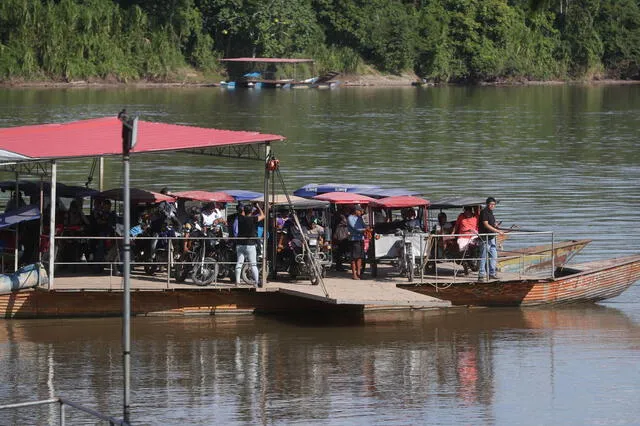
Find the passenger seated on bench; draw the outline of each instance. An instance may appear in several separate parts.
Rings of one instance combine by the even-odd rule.
[[[416,213],[414,209],[409,207],[403,210],[402,213],[403,218],[402,225],[403,229],[410,230],[410,231],[415,230],[420,230],[421,228],[420,220],[416,217]]]
[[[465,206],[463,212],[457,218],[454,230],[454,234],[465,234],[465,235],[457,237],[458,249],[460,252],[464,252],[472,241],[477,238],[478,230],[478,216],[474,215],[472,206]]]
[[[432,232],[434,235],[438,235],[443,237],[437,237],[437,249],[438,247],[437,257],[441,258],[445,257],[445,253],[450,245],[456,239],[453,237],[447,237],[443,235],[453,234],[454,226],[452,222],[447,221],[447,214],[441,211],[438,215],[438,223],[433,227]]]

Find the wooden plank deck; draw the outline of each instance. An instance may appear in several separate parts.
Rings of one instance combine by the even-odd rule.
[[[166,273],[149,276],[135,270],[131,275],[130,285],[132,291],[138,292],[151,291],[168,291],[185,290],[212,291],[216,290],[253,291],[260,293],[280,293],[332,304],[349,305],[401,306],[412,308],[446,307],[450,303],[431,297],[397,288],[397,280],[386,275],[376,279],[351,280],[347,274],[331,271],[323,281],[323,285],[312,285],[308,280],[302,279],[295,281],[287,280],[283,274],[280,280],[268,282],[263,289],[244,284],[236,285],[227,279],[208,286],[199,286],[188,283],[176,283],[172,278],[168,283]],[[55,292],[119,292],[123,290],[123,281],[122,276],[103,274],[101,275],[64,275],[55,277],[54,288]]]

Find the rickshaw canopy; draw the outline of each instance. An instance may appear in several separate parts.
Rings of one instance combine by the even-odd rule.
[[[367,196],[356,193],[346,192],[329,192],[312,197],[313,199],[327,201],[334,204],[367,204],[371,202],[375,201],[375,199]]]
[[[226,192],[221,191],[213,192],[197,190],[193,190],[191,191],[186,191],[176,192],[172,193],[172,196],[179,199],[185,199],[194,201],[211,202],[222,202],[220,203],[232,202],[236,199]]]
[[[278,207],[285,207],[289,206],[289,200],[294,209],[302,209],[325,208],[329,207],[330,203],[326,201],[310,199],[299,197],[293,195],[289,195],[288,197],[284,194],[276,194],[273,198],[269,196],[269,201],[271,204],[271,206]],[[253,202],[264,202],[262,197],[251,200]]]
[[[130,188],[130,198],[132,203],[140,204],[147,203],[159,203],[164,201],[171,202],[177,201],[174,197],[167,195],[147,190],[136,188]],[[114,188],[99,193],[94,196],[97,198],[104,198],[119,201],[123,200],[123,188]]]
[[[316,184],[308,184],[294,191],[293,194],[297,196],[309,198],[320,194],[334,192],[345,192],[362,193],[363,190],[376,188],[380,188],[376,185],[356,184],[344,184],[336,183]]]
[[[235,201],[244,201],[251,200],[257,198],[263,197],[263,193],[253,191],[245,190],[232,190],[234,189],[226,190],[218,191],[219,192],[223,192],[228,194],[232,196]]]
[[[427,207],[431,204],[428,200],[420,197],[412,196],[392,196],[376,200],[370,204],[372,207],[385,208],[396,208],[419,207]]]
[[[64,198],[82,198],[96,195],[99,191],[81,186],[71,186],[60,183],[56,183],[56,191],[57,197]],[[40,194],[41,189],[47,196],[50,192],[51,184],[47,181],[36,181],[18,180],[18,189],[26,195],[32,196]],[[0,189],[3,191],[14,191],[16,188],[16,181],[4,181],[0,183]]]
[[[28,221],[35,220],[40,218],[40,211],[38,207],[33,205],[29,205],[17,209],[0,214],[0,229],[4,228],[23,222]]]
[[[375,198],[382,198],[394,196],[403,196],[407,195],[412,196],[417,196],[422,195],[420,192],[411,190],[404,188],[370,188],[372,189],[367,189],[357,192],[363,195]]]
[[[472,206],[483,205],[487,199],[481,197],[473,196],[459,196],[457,197],[447,197],[439,199],[430,204],[430,208],[434,209],[438,209],[461,208],[467,206]]]

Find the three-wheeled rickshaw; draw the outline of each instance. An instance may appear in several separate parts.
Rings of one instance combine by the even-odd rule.
[[[375,277],[378,272],[378,264],[386,262],[393,264],[401,275],[412,281],[422,263],[422,259],[427,251],[428,234],[427,229],[427,221],[429,201],[423,198],[414,196],[392,196],[376,200],[369,205],[369,223],[373,228],[373,235],[368,251],[367,260],[371,265],[372,273]]]
[[[329,210],[329,202],[320,200],[308,199],[290,195],[272,195],[270,199],[270,229],[276,229],[269,236],[271,250],[268,255],[270,272],[275,278],[279,272],[286,272],[292,280],[303,277],[310,279],[313,284],[318,284],[321,277],[324,277],[332,262],[331,247],[331,226]],[[262,199],[255,199],[254,202],[262,202]]]

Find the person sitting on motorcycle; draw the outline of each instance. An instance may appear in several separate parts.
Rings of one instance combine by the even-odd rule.
[[[218,207],[217,203],[208,203],[203,207],[202,214],[202,221],[204,226],[211,227],[225,222],[222,210]]]
[[[306,234],[308,238],[317,238],[320,245],[322,244],[324,236],[325,229],[319,224],[320,220],[318,218],[314,218],[310,221],[309,226],[306,230]]]
[[[308,227],[306,224],[306,217],[299,218],[299,222],[302,229],[300,229],[297,225],[293,215],[291,215],[284,224],[278,242],[278,251],[280,252],[286,249],[289,249],[297,253],[300,252],[303,245],[302,240],[304,234],[306,234]]]
[[[464,234],[462,235],[458,235],[457,239],[458,249],[460,253],[464,252],[473,241],[477,239],[478,231],[478,216],[474,215],[472,206],[465,206],[463,212],[458,217],[454,229],[454,234]]]

